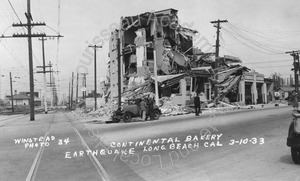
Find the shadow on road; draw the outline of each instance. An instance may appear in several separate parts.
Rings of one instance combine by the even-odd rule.
[[[294,165],[293,161],[292,160],[291,155],[285,155],[281,157],[280,157],[279,161],[286,164],[293,165]]]

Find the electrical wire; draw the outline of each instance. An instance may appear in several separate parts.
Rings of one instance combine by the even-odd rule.
[[[23,66],[22,62],[21,62],[13,52],[7,43],[7,45],[6,45],[2,42],[0,42],[3,46],[3,47],[7,49],[8,52],[12,57],[19,65]]]
[[[268,47],[257,41],[253,39],[235,27],[228,23],[225,25],[228,25],[227,28],[223,28],[225,31],[230,32],[233,36],[238,37],[243,40],[247,42],[253,46],[254,46],[268,52],[270,52],[274,54],[284,54],[283,50],[282,52],[272,48]],[[230,29],[227,29],[228,28]]]
[[[273,39],[268,38],[267,37],[265,34],[260,34],[249,31],[246,27],[245,29],[243,28],[238,28],[234,25],[230,23],[226,24],[231,27],[236,30],[237,30],[241,32],[243,31],[249,33],[247,34],[251,34],[257,37],[264,39],[264,41],[262,41],[258,42],[256,39],[255,42],[261,43],[264,42],[268,41],[268,42],[276,40],[283,39],[296,36],[300,36],[300,32],[297,33],[289,36],[278,38],[274,38],[276,39],[272,38]],[[275,45],[265,44],[268,45],[270,47],[276,47],[281,49],[285,49],[287,47],[277,46],[279,45]]]
[[[281,67],[294,67],[291,65],[287,65],[285,66],[270,66],[256,67],[251,67],[254,68],[268,68]]]
[[[260,30],[244,26],[245,25],[240,24],[235,22],[234,25],[242,29],[251,30],[261,34],[263,34],[262,32],[274,33],[275,34],[282,34],[286,35],[288,33],[300,33],[300,30],[299,29],[295,30],[283,31],[282,30],[279,32],[277,32],[273,29],[262,30],[262,29]],[[232,24],[231,21],[230,23]]]
[[[52,29],[53,30],[59,35],[60,35],[60,19],[61,21],[60,10],[61,2],[62,1],[58,0],[58,17],[57,28],[58,30],[56,31],[52,28],[48,26],[47,27]],[[57,42],[56,57],[56,69],[59,70],[58,61],[59,63],[59,46],[60,40],[59,42],[59,37],[57,37]],[[60,87],[59,75],[57,71],[57,87]],[[59,94],[59,92],[57,89],[57,94]]]
[[[228,23],[227,25],[229,25],[228,27],[233,31],[231,32],[235,32],[236,34],[236,35],[252,44],[253,45],[270,52],[278,54],[281,54],[281,52],[279,53],[277,52],[279,51],[272,48],[268,47],[257,41],[252,39],[252,38],[247,35],[232,25]]]
[[[263,54],[270,55],[279,55],[273,52],[274,53],[268,53],[265,51],[260,50],[262,49],[257,49],[260,47],[256,46],[253,46],[253,44],[249,44],[243,41],[234,35],[228,30],[224,28],[221,29],[225,30],[223,32],[233,39],[239,43],[240,43],[248,47],[253,50]],[[284,53],[279,53],[282,54]]]
[[[221,29],[225,30],[223,32],[234,40],[237,41],[237,42],[242,44],[248,47],[253,50],[263,54],[269,55],[273,55],[274,54],[267,53],[260,50],[256,48],[249,45],[238,38],[229,31],[224,28]]]
[[[19,17],[12,4],[10,1],[11,0],[8,0],[8,1],[10,5],[10,6],[14,12],[14,13],[17,17],[19,21],[20,24],[22,24],[21,19]],[[24,32],[25,34],[25,29],[22,25],[22,29]]]
[[[281,60],[277,61],[269,61],[257,62],[243,63],[246,64],[254,64],[267,63],[278,62],[282,63],[280,62],[293,62],[290,60]]]

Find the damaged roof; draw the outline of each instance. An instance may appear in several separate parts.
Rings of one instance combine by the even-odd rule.
[[[127,16],[122,19],[122,29],[125,31],[131,28],[137,29],[142,28],[144,28],[150,25],[155,18],[156,16],[157,20],[157,23],[163,25],[163,27],[169,26],[169,27],[178,31],[181,35],[186,36],[191,36],[196,33],[199,33],[195,30],[189,29],[181,26],[178,22],[178,18],[177,14],[178,10],[170,8],[168,9],[152,12],[146,12],[138,15],[132,16]]]

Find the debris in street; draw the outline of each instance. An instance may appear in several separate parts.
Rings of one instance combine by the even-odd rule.
[[[194,109],[186,106],[179,106],[175,104],[170,100],[172,99],[168,97],[164,97],[159,100],[163,103],[161,104],[163,104],[161,108],[161,112],[163,116],[171,116],[187,114],[195,112],[194,111]]]

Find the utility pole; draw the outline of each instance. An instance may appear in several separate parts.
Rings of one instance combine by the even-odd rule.
[[[286,54],[290,54],[293,58],[293,62],[294,60],[293,64],[294,68],[293,67],[294,72],[295,86],[295,90],[299,97],[299,86],[298,71],[300,71],[299,66],[299,54],[300,50],[296,51],[292,51],[286,52]]]
[[[120,37],[120,33],[119,31],[119,36],[117,40],[117,45],[118,49],[117,47],[118,53],[117,51],[118,55],[118,106],[120,109],[121,105],[121,95],[122,91],[121,88],[122,90],[121,86],[122,88],[121,79],[122,79],[121,76],[121,48]]]
[[[76,87],[76,106],[78,102],[78,82],[79,74],[77,72],[77,76]]]
[[[97,73],[96,69],[97,71],[96,62],[96,52],[97,48],[102,48],[102,46],[98,46],[96,45],[92,46],[90,45],[87,47],[92,47],[94,50],[94,87],[95,91],[94,92],[95,106],[95,110],[97,110]]]
[[[52,86],[53,88],[52,84],[53,86],[52,80],[52,71],[53,73],[51,61],[49,61],[48,66],[45,66],[44,57],[43,59],[43,66],[37,66],[37,68],[43,68],[43,71],[37,71],[37,73],[44,73],[44,80],[46,82],[45,85],[46,83],[46,88],[45,88],[47,91],[47,86],[46,75],[45,75],[46,73],[50,73],[49,75],[50,83],[49,83],[51,98],[50,97],[51,107],[52,109],[53,105],[53,98],[54,100],[53,94],[54,96],[53,91],[53,90]],[[51,69],[48,71],[45,69],[47,68]]]
[[[117,54],[118,70],[118,108],[121,108],[122,84],[122,65],[121,67],[123,60],[123,56],[122,58],[123,50],[123,33],[121,25],[122,25],[123,19],[123,15],[120,19],[120,26],[118,31],[117,40]]]
[[[159,99],[158,88],[157,73],[157,63],[156,50],[155,43],[157,40],[157,32],[156,28],[157,24],[156,20],[157,21],[156,17],[155,17],[153,25],[154,27],[154,47],[153,51],[154,63],[154,71],[155,87],[155,103],[158,107],[159,105]]]
[[[49,70],[51,71],[46,71],[46,68],[49,67],[50,67],[51,70],[51,63],[51,61],[49,66],[47,66],[45,64],[45,50],[44,41],[48,39],[44,37],[43,37],[38,39],[41,41],[42,41],[42,48],[43,62],[43,66],[37,66],[37,68],[43,68],[43,72],[39,71],[36,73],[43,73],[44,83],[44,102],[45,112],[47,115],[47,84],[46,73],[50,73],[50,82],[51,80],[51,72],[53,71]],[[59,35],[57,36],[46,36],[49,37],[62,37]],[[51,91],[53,90],[51,89],[50,89]],[[52,88],[52,85],[51,86]]]
[[[49,76],[50,80],[50,85],[51,99],[51,108],[53,108],[53,101],[54,97],[53,93],[53,89],[52,74],[52,65],[51,61],[49,62],[50,72]]]
[[[72,72],[72,78],[71,83],[72,81],[71,86],[71,104],[70,102],[71,109],[72,111],[73,105],[73,90],[74,76],[74,72]]]
[[[45,39],[46,41],[47,39],[43,37],[42,38],[38,39],[42,41],[42,48],[43,64],[43,68],[42,66],[43,70],[44,86],[44,106],[45,111],[46,115],[48,111],[47,108],[47,85],[46,72],[45,57],[44,43]]]
[[[2,76],[1,69],[1,64],[0,67],[0,101],[1,99],[1,80]]]
[[[216,21],[212,21],[209,23],[215,24],[217,24],[213,26],[217,28],[217,34],[216,43],[215,48],[216,46],[215,61],[215,70],[218,70],[215,72],[216,76],[215,79],[218,80],[217,73],[218,73],[219,61],[219,36],[220,30],[221,26],[220,28],[220,23],[225,23],[229,21],[225,20],[219,20],[219,19]],[[218,97],[218,89],[216,85],[215,84],[214,88],[215,106],[217,102],[216,98]]]
[[[29,59],[29,63],[30,81],[30,120],[33,121],[35,120],[34,109],[34,83],[33,66],[32,49],[31,29],[32,28],[31,21],[32,19],[30,5],[30,0],[27,0],[27,20],[28,38],[28,47]]]
[[[48,67],[50,67],[50,72],[49,70],[50,76],[49,74],[50,79],[50,83],[48,84],[50,84],[51,100],[51,106],[52,108],[54,104],[55,107],[57,101],[55,100],[57,100],[56,97],[57,96],[56,93],[55,78],[54,80],[53,74],[54,70],[53,72],[52,65],[54,65],[50,62],[52,61],[49,61]],[[60,71],[56,71],[54,72],[58,72]]]
[[[68,98],[69,106],[69,110],[71,110],[71,106],[70,108],[71,102],[71,94],[70,81],[69,84],[69,92],[68,92],[69,94]]]
[[[45,113],[47,114],[48,107],[47,102],[47,84],[46,73],[50,73],[50,91],[52,91],[52,82],[51,73],[53,72],[52,69],[52,65],[50,61],[47,67],[45,64],[45,60],[44,45],[44,40],[47,40],[43,37],[40,39],[38,39],[42,41],[43,60],[43,66],[36,66],[37,68],[41,68],[44,70],[42,71],[38,71],[35,73],[43,73],[44,79],[44,93],[45,91],[44,95]],[[53,106],[53,102],[51,98],[51,107]],[[50,71],[46,70],[46,68],[50,68]]]
[[[47,24],[43,23],[34,23],[31,15],[31,7],[30,0],[27,0],[27,13],[25,13],[25,15],[27,19],[27,23],[23,24],[22,22],[16,24],[12,24],[13,27],[24,27],[24,25],[27,29],[27,34],[14,34],[11,36],[1,36],[0,38],[17,38],[24,37],[28,38],[28,45],[29,65],[29,73],[30,91],[30,121],[34,121],[35,120],[34,107],[34,82],[33,67],[32,48],[32,37],[52,37],[50,36],[46,36],[46,34],[44,33],[34,33],[33,35],[31,31],[33,26],[44,26]]]
[[[14,112],[14,108],[13,99],[13,93],[12,80],[11,71],[10,74],[10,84],[11,94],[12,108],[12,112]]]
[[[55,77],[53,75],[55,74],[52,74],[53,84],[53,93],[54,97],[53,98],[53,102],[54,106],[57,106],[58,104],[57,105],[58,101],[57,90],[55,82]]]
[[[86,75],[89,73],[81,73],[83,76],[83,85],[85,88],[86,89]],[[82,98],[85,99],[86,95],[86,90],[83,91],[82,92]]]
[[[64,106],[65,104],[65,93],[63,93],[62,105]]]

